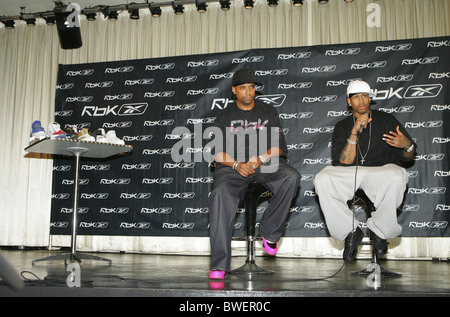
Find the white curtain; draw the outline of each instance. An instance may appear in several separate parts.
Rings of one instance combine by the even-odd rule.
[[[23,149],[28,145],[31,123],[38,118],[45,125],[54,121],[54,101],[58,64],[71,64],[224,52],[260,48],[288,47],[419,38],[450,35],[450,0],[356,0],[349,4],[341,0],[331,0],[324,6],[314,0],[305,0],[302,7],[293,7],[290,0],[280,0],[278,7],[268,7],[266,0],[256,0],[253,10],[245,10],[241,0],[233,0],[229,12],[222,11],[217,3],[209,3],[207,13],[199,14],[193,5],[187,5],[184,14],[180,16],[174,15],[171,7],[163,7],[161,18],[152,18],[148,10],[140,10],[140,20],[131,20],[127,12],[121,12],[117,21],[109,21],[99,14],[93,23],[81,16],[81,24],[83,47],[72,50],[60,49],[56,26],[48,26],[39,18],[36,27],[27,27],[23,21],[17,21],[13,31],[0,25],[0,245],[39,246],[70,246],[70,236],[49,236],[52,176],[52,156],[29,154]],[[209,254],[209,238],[145,237],[117,237],[79,236],[77,249],[100,251],[124,251],[191,254]],[[449,238],[398,238],[391,241],[388,257],[395,258],[449,257]],[[342,251],[342,244],[330,238],[284,238],[281,244],[280,256],[339,257]],[[234,254],[245,253],[245,244],[233,241]]]

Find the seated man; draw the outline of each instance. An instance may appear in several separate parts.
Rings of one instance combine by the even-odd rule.
[[[396,210],[403,200],[408,178],[406,171],[402,166],[402,162],[413,160],[416,146],[403,126],[390,114],[370,109],[370,103],[373,96],[369,85],[363,81],[352,81],[347,89],[347,100],[352,111],[352,115],[338,122],[335,127],[332,138],[332,166],[327,166],[315,176],[314,184],[330,235],[339,240],[345,239],[345,246],[343,257],[345,261],[350,261],[356,258],[358,246],[363,238],[363,233],[359,227],[352,211],[348,208],[347,201],[351,199],[358,188],[362,189],[373,203],[376,210],[366,222],[371,234],[374,250],[381,255],[387,253],[387,243],[385,239],[393,238],[401,234],[402,229],[397,220]]]
[[[259,233],[263,238],[264,250],[273,256],[277,250],[277,242],[283,234],[290,206],[299,186],[300,174],[286,162],[285,156],[287,152],[286,142],[283,136],[277,111],[270,105],[255,99],[255,88],[256,84],[254,72],[244,69],[236,72],[232,80],[232,91],[235,96],[235,102],[231,104],[218,115],[215,121],[215,126],[220,130],[223,137],[223,151],[218,150],[215,159],[217,163],[214,173],[214,179],[212,191],[209,197],[211,258],[209,277],[215,279],[223,279],[226,272],[230,270],[231,254],[231,241],[237,209],[244,196],[249,183],[253,181],[260,182],[275,195],[270,200],[260,222]]]

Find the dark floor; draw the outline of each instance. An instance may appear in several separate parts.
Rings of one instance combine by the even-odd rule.
[[[360,260],[345,264],[341,260],[270,257],[256,257],[256,263],[265,269],[273,271],[273,274],[231,275],[224,281],[212,281],[208,280],[209,257],[205,256],[160,255],[121,253],[102,253],[96,255],[112,260],[111,265],[107,262],[95,260],[83,260],[80,269],[80,287],[68,287],[76,282],[67,281],[69,273],[63,259],[31,263],[36,259],[61,253],[63,251],[31,250],[13,250],[0,250],[1,255],[19,274],[24,282],[24,287],[19,291],[5,284],[6,278],[0,282],[0,296],[24,296],[43,297],[66,296],[96,296],[119,297],[142,296],[165,297],[306,297],[324,296],[333,297],[365,297],[388,296],[404,297],[425,296],[450,296],[450,267],[448,259],[437,261],[413,261],[405,260],[399,261],[387,260],[381,261],[381,266],[393,272],[401,273],[400,277],[381,277],[380,285],[376,286],[372,277],[351,274],[366,268],[371,260]],[[246,262],[244,257],[232,257],[232,269],[237,268]]]

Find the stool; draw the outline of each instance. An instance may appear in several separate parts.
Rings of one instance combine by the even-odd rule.
[[[245,205],[245,226],[247,246],[247,256],[245,264],[229,273],[234,274],[246,274],[250,276],[257,274],[272,274],[275,272],[266,270],[260,267],[255,263],[254,246],[254,242],[258,239],[255,235],[256,217],[258,202],[259,197],[268,190],[262,184],[255,182],[251,182],[248,186],[244,199]]]
[[[399,277],[403,276],[399,273],[393,272],[386,269],[381,266],[379,260],[378,255],[372,246],[371,255],[371,263],[364,269],[360,271],[352,272],[351,275],[361,275],[366,276],[372,274],[377,266],[381,269],[379,273],[383,276],[392,277]],[[353,200],[349,201],[349,206],[352,205],[350,208],[354,210],[360,208],[365,209],[366,214],[368,219],[371,214],[375,209],[374,205],[362,190],[358,189],[355,194],[355,198],[359,198],[360,199],[359,204],[363,206],[361,208],[354,205],[358,204],[357,199],[355,199],[355,203],[353,205]],[[369,241],[362,241],[359,245],[372,245],[371,237]],[[370,237],[370,234],[367,235]]]

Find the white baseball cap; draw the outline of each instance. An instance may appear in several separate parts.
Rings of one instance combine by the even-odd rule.
[[[371,89],[368,83],[365,82],[360,80],[355,80],[350,83],[347,88],[347,97],[348,97],[352,94],[364,93],[368,93],[371,98],[375,96],[375,94]]]

